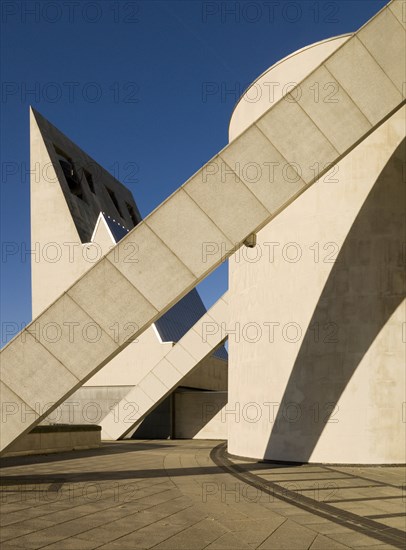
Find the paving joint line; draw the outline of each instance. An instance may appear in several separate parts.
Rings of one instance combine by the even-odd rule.
[[[299,500],[296,493],[282,488],[278,485],[270,481],[265,480],[250,472],[245,472],[237,465],[232,462],[226,455],[226,443],[222,443],[212,449],[210,456],[214,463],[221,467],[224,470],[243,482],[263,491],[289,504],[318,516],[322,517],[335,523],[376,539],[384,543],[390,544],[399,549],[404,550],[404,544],[405,536],[404,532],[398,529],[387,527],[385,528],[382,524],[347,511],[344,511],[325,503],[318,502],[308,497],[301,495]]]

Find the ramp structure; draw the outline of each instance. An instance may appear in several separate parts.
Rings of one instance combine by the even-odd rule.
[[[228,309],[227,294],[224,294],[206,313],[175,345],[163,358],[154,365],[146,375],[116,406],[101,422],[103,439],[119,439],[123,437],[169,394],[195,369],[225,341],[227,336],[225,331],[228,321]]]
[[[242,245],[250,235],[257,232],[280,213],[404,104],[404,63],[400,63],[405,53],[401,2],[392,2],[349,39],[303,80],[286,97],[274,105],[123,238],[116,246],[71,286],[2,350],[2,394],[5,404],[2,422],[2,450],[28,431],[107,363]],[[335,102],[314,101],[312,93],[315,82],[321,87],[332,84],[337,91]],[[57,337],[49,338],[48,326],[56,327]],[[247,167],[259,168],[254,182]]]

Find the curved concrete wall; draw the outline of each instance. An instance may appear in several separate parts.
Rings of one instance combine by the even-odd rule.
[[[404,143],[398,147],[404,136],[405,110],[396,113],[309,190],[258,233],[256,248],[242,250],[230,259],[230,317],[233,321],[229,335],[229,401],[225,411],[229,427],[229,452],[236,455],[274,460],[346,463],[405,463],[405,402],[404,335],[402,340],[402,324],[405,320],[404,283],[405,188],[402,173],[404,158]]]
[[[320,65],[325,59],[350,38],[351,35],[344,35],[322,41],[308,46],[288,56],[272,66],[253,82],[244,93],[234,109],[229,126],[229,141],[233,140],[267,111],[274,104],[287,94],[312,71]],[[333,88],[314,87],[313,93],[318,95],[321,100],[328,98],[334,92]]]
[[[405,221],[404,214],[405,194],[402,172],[404,154],[405,110],[394,115],[313,186],[259,232],[255,249],[243,249],[230,259],[229,299],[230,303],[229,359],[229,401],[223,412],[227,419],[229,432],[228,449],[231,454],[261,459],[312,462],[355,463],[405,463],[405,409],[404,337],[402,333],[405,317],[404,247]],[[317,43],[292,54],[270,68],[249,87],[235,108],[229,127],[230,140],[235,139],[275,103],[284,97],[290,104],[289,89],[302,79],[302,74],[315,68],[350,38],[346,35]],[[313,102],[322,117],[322,105],[337,102],[336,92],[326,79],[313,82],[312,88],[297,87],[294,97],[307,108]],[[399,16],[399,4],[390,4],[387,20],[396,35],[402,29],[394,24]],[[392,65],[391,74],[401,82],[405,80],[403,63]],[[287,186],[291,174],[287,163],[285,170]]]

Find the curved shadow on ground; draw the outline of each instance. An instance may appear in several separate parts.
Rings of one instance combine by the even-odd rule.
[[[405,197],[405,184],[403,180],[405,145],[404,140],[389,159],[359,212],[345,240],[317,304],[294,365],[269,438],[265,456],[276,459],[308,461],[328,421],[335,421],[338,413],[333,404],[337,403],[359,364],[382,328],[401,303],[405,294],[404,281]],[[319,329],[318,342],[315,327]]]
[[[91,449],[78,449],[70,451],[63,451],[49,454],[27,455],[3,457],[0,460],[0,467],[2,471],[5,468],[26,465],[31,465],[43,463],[49,463],[65,461],[80,460],[85,458],[100,457],[107,455],[153,450],[172,446],[162,441],[145,442],[140,440],[136,442],[129,441],[124,443],[114,442],[102,442],[101,446]]]

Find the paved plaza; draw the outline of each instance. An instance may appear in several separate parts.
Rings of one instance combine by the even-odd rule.
[[[60,550],[121,549],[208,549],[212,550],[241,549],[310,549],[314,550],[354,548],[405,548],[405,467],[366,467],[275,464],[233,459],[227,456],[225,445],[216,441],[178,440],[130,441],[103,444],[101,449],[37,456],[2,458],[2,550],[47,548]]]

